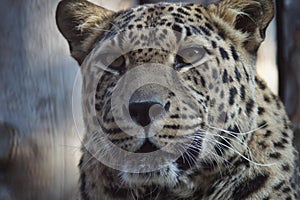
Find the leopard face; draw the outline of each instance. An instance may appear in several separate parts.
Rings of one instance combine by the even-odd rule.
[[[60,3],[57,13],[57,24],[69,43],[72,55],[81,65],[81,71],[83,79],[82,94],[82,101],[86,133],[83,143],[83,157],[81,161],[92,167],[80,167],[86,177],[86,168],[91,168],[90,176],[103,176],[101,193],[106,193],[114,199],[118,197],[112,193],[121,188],[139,188],[133,193],[140,198],[151,188],[158,187],[173,191],[166,192],[189,198],[200,188],[204,195],[220,174],[236,171],[242,160],[247,162],[246,166],[268,166],[269,160],[252,158],[253,150],[249,148],[255,132],[268,126],[270,122],[260,119],[259,113],[262,108],[259,102],[262,91],[256,85],[263,85],[255,73],[256,52],[264,37],[264,32],[273,15],[273,1],[225,1],[205,7],[193,4],[171,4],[165,3],[141,6],[114,13],[83,0],[69,1],[65,0]],[[95,187],[84,184],[91,191],[98,191]],[[83,192],[82,196],[89,195],[96,197],[98,193],[88,194]],[[99,169],[98,174],[92,170],[96,165]]]
[[[114,25],[101,38],[98,46],[93,49],[82,66],[82,74],[90,74],[84,77],[84,87],[92,84],[90,80],[96,80],[95,90],[84,92],[84,104],[94,98],[93,106],[96,111],[97,124],[95,130],[101,128],[107,137],[116,147],[111,146],[111,153],[117,147],[123,150],[142,154],[153,152],[159,149],[163,152],[177,155],[172,159],[163,158],[157,168],[163,171],[169,179],[162,180],[156,168],[136,178],[136,174],[122,173],[136,167],[136,172],[142,172],[139,166],[133,166],[124,161],[121,171],[123,179],[132,183],[144,180],[148,182],[149,176],[156,183],[177,185],[177,174],[190,169],[197,168],[202,165],[215,160],[224,162],[224,155],[231,157],[230,152],[223,152],[224,145],[243,151],[242,145],[235,146],[227,141],[234,139],[245,140],[228,132],[221,132],[225,130],[235,132],[247,132],[257,128],[254,122],[254,115],[246,112],[245,103],[252,100],[255,93],[254,67],[246,67],[249,58],[243,58],[235,47],[235,43],[226,41],[218,31],[218,27],[202,13],[206,12],[203,8],[193,5],[180,6],[176,5],[160,4],[162,5],[144,6],[119,14],[110,22]],[[91,151],[96,152],[99,148],[98,139],[92,136],[87,138],[87,143],[92,144]],[[178,18],[178,12],[186,13],[193,12],[198,18],[193,16]],[[95,76],[94,69],[98,67],[100,74]],[[238,127],[239,122],[243,122],[243,127]],[[255,104],[251,109],[255,110]]]

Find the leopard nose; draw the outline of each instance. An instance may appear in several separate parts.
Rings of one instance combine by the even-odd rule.
[[[137,124],[142,126],[145,127],[151,123],[154,120],[161,117],[165,114],[166,110],[164,106],[161,103],[157,102],[148,101],[146,102],[130,102],[129,105],[129,113],[133,121],[135,121]]]

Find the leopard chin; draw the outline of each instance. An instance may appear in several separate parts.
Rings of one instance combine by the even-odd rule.
[[[129,185],[150,185],[159,185],[163,187],[175,187],[179,182],[180,177],[184,177],[184,174],[196,167],[200,163],[196,163],[195,158],[199,156],[201,149],[200,147],[196,148],[194,142],[191,146],[181,153],[180,156],[161,151],[159,151],[155,158],[151,163],[146,157],[142,158],[141,165],[139,166],[134,166],[140,169],[132,173],[133,169],[129,166],[133,164],[129,160],[127,165],[123,165],[124,168],[119,172],[119,176],[123,182]],[[147,140],[137,152],[140,153],[145,151],[149,151],[154,148]]]
[[[164,187],[175,187],[178,183],[178,177],[180,173],[180,171],[176,165],[177,164],[173,163],[168,166],[155,171],[143,173],[131,173],[120,171],[119,176],[124,184],[132,186],[136,186],[141,185],[145,186],[158,185]]]

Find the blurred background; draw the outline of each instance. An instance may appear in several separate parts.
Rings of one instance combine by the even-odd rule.
[[[74,194],[77,186],[78,174],[77,164],[80,156],[80,137],[82,133],[78,133],[73,119],[72,106],[72,94],[75,78],[79,71],[77,63],[71,58],[66,41],[56,28],[55,19],[55,10],[59,0],[0,0],[1,4],[0,11],[1,26],[0,31],[0,149],[0,200],[38,200],[74,199]],[[278,0],[276,18],[268,29],[267,38],[260,49],[258,57],[258,72],[268,83],[274,93],[279,94],[286,106],[288,113],[292,120],[297,137],[296,142],[299,147],[300,108],[300,0]],[[92,2],[115,11],[140,4],[158,2],[154,0],[116,0],[112,1],[94,0]],[[218,1],[199,0],[197,1],[183,1],[206,4]],[[180,2],[174,0],[168,2]],[[75,91],[81,88],[74,88]]]

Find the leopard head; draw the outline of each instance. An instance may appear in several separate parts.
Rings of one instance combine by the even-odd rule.
[[[83,144],[85,150],[91,154],[106,166],[116,169],[123,182],[134,184],[157,184],[173,186],[177,184],[195,170],[210,173],[220,170],[230,161],[239,156],[247,156],[245,145],[249,134],[241,134],[250,132],[256,128],[255,77],[255,63],[257,50],[265,36],[265,31],[273,15],[273,0],[226,0],[205,7],[193,4],[170,4],[166,3],[145,5],[117,12],[110,11],[83,0],[64,0],[59,4],[56,17],[59,29],[69,43],[71,53],[81,66],[83,80],[82,93],[82,102],[86,132]]]

